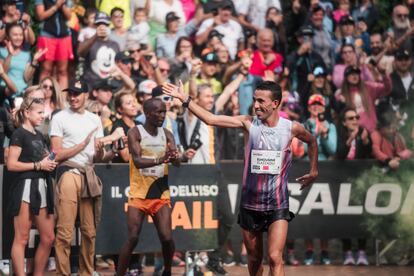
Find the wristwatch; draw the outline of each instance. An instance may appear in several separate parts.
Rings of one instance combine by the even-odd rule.
[[[189,104],[191,101],[192,99],[190,95],[185,102],[184,101],[182,105],[184,108],[188,108]]]

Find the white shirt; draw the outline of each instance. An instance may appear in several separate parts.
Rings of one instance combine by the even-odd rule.
[[[214,163],[213,160],[210,160],[210,139],[209,126],[205,124],[205,123],[201,121],[199,131],[199,138],[202,143],[202,145],[196,152],[193,158],[187,161],[190,164],[209,164]],[[186,131],[186,141],[189,146],[191,137],[193,134],[196,124],[199,119],[197,117],[193,116],[190,122],[188,115],[188,112],[186,112],[183,117],[185,125]]]
[[[80,42],[82,42],[88,39],[89,39],[94,36],[96,32],[96,28],[88,27],[84,27],[86,28],[82,28],[79,33],[78,40]]]
[[[403,84],[405,89],[406,94],[409,89],[411,83],[413,79],[411,74],[409,74],[405,77],[401,78]]]
[[[267,9],[270,7],[275,7],[279,10],[282,11],[280,0],[233,0],[237,13],[241,14],[246,15],[248,20],[254,25],[263,28],[265,27],[266,19],[265,20]]]
[[[223,43],[227,48],[232,59],[236,56],[238,48],[238,43],[244,40],[244,36],[240,24],[234,20],[230,19],[227,23],[223,23],[219,25],[217,25],[214,29],[221,33],[224,36],[222,40]],[[213,18],[209,18],[202,23],[196,35],[204,33],[206,29],[213,25],[214,20]]]
[[[133,24],[130,28],[128,32],[128,36],[127,40],[133,40],[138,42],[139,43],[144,44],[148,44],[149,42],[148,35],[150,31],[150,27],[148,23],[146,22],[141,22],[137,24]]]
[[[180,18],[179,22],[180,26],[184,25],[186,21],[185,14],[184,16],[183,8],[180,1],[176,0],[173,0],[173,4],[171,5],[167,4],[164,0],[152,0],[149,14],[149,18],[163,25],[167,24],[166,23],[165,18],[168,12],[173,12]]]
[[[88,111],[86,111],[82,114],[74,112],[71,109],[67,108],[54,115],[50,124],[49,137],[57,136],[62,138],[62,148],[67,149],[83,142],[92,130],[97,129],[94,133],[88,145],[81,152],[69,159],[69,160],[74,162],[81,166],[90,165],[93,163],[93,158],[95,154],[95,138],[99,138],[103,137],[103,127],[100,118],[96,115]]]

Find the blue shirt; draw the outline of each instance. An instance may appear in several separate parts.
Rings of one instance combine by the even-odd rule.
[[[10,67],[7,73],[8,75],[15,85],[17,89],[17,93],[13,97],[21,96],[28,85],[24,79],[24,74],[26,67],[31,61],[31,57],[29,52],[21,50],[19,54],[11,57]],[[8,55],[8,50],[2,46],[0,49],[0,59],[5,60]],[[1,85],[5,87],[5,82],[1,80]]]

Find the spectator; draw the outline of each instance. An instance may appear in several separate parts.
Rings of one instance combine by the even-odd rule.
[[[21,13],[17,8],[17,0],[7,0],[2,3],[1,7],[2,15],[3,15],[0,21],[0,25],[3,27],[0,27],[0,42],[4,40],[6,36],[5,27],[10,24],[15,23],[20,23],[24,30],[24,42],[25,40],[24,49],[29,50],[31,46],[35,43],[35,35],[32,29],[31,24],[31,18],[29,14],[25,13]]]
[[[362,64],[360,66],[362,72],[361,77],[363,81],[374,81],[373,77],[366,64],[358,61],[358,57],[355,48],[352,44],[343,44],[340,49],[340,53],[342,62],[335,65],[333,71],[333,82],[335,87],[339,89],[342,85],[344,81],[344,72],[347,67],[350,66],[358,67],[358,64]]]
[[[162,78],[162,83],[169,82],[170,82],[169,77],[171,70],[170,64],[169,64],[167,59],[163,58],[159,58],[161,59],[158,59],[158,67],[160,71]]]
[[[304,124],[306,129],[317,138],[318,148],[318,160],[327,160],[332,158],[336,152],[337,146],[337,134],[335,125],[324,117],[325,111],[325,101],[322,95],[315,94],[310,97],[308,101],[308,110],[310,114],[310,118],[306,120]],[[305,152],[307,151],[307,147],[305,145]],[[307,159],[307,156],[304,158]]]
[[[17,23],[13,23],[7,26],[6,31],[7,38],[6,47],[0,48],[0,61],[2,64],[5,72],[8,73],[10,78],[16,86],[18,92],[12,97],[21,97],[29,82],[32,80],[35,69],[39,67],[39,61],[48,51],[48,49],[41,49],[36,52],[31,62],[30,52],[23,50],[24,37],[23,33],[24,33],[23,27]],[[4,83],[2,83],[3,87]]]
[[[111,71],[110,76],[107,80],[111,80],[115,92],[120,90],[122,88],[129,90],[133,90],[136,85],[132,78],[132,64],[133,60],[131,56],[129,51],[118,52],[115,56],[115,65]]]
[[[394,170],[398,168],[401,160],[405,160],[411,158],[413,152],[407,148],[403,136],[398,131],[399,120],[393,109],[387,105],[383,105],[379,107],[378,115],[379,113],[378,126],[376,130],[371,133],[372,145],[372,150],[373,156],[385,166]]]
[[[286,27],[286,33],[288,41],[288,50],[291,51],[297,50],[298,46],[299,46],[296,40],[296,36],[300,28],[305,25],[305,22],[307,18],[307,10],[305,6],[301,4],[301,0],[292,0],[292,3],[290,9],[284,11],[284,23]]]
[[[244,40],[242,29],[239,23],[231,18],[232,12],[232,5],[227,1],[222,1],[218,9],[218,14],[213,18],[207,19],[201,23],[201,25],[196,34],[196,44],[201,45],[207,41],[209,33],[214,29],[223,35],[223,43],[229,51],[231,58],[234,59],[238,50],[240,50],[243,44]]]
[[[266,71],[274,72],[276,74],[281,74],[283,71],[283,57],[279,54],[273,51],[274,41],[274,37],[273,32],[269,29],[263,29],[258,32],[257,37],[257,42],[258,50],[254,51],[253,56],[253,62],[249,72],[253,75],[256,75],[261,77],[265,76]]]
[[[399,107],[406,107],[410,106],[414,99],[414,91],[412,59],[411,54],[406,50],[399,49],[394,55],[395,58],[394,63],[394,70],[390,76],[392,81],[392,90],[390,96],[391,100],[393,104]]]
[[[60,86],[64,88],[68,86],[68,62],[74,58],[72,44],[71,32],[66,22],[71,18],[72,12],[71,13],[72,4],[72,0],[58,0],[55,2],[51,2],[47,0],[35,0],[35,11],[37,19],[41,21],[40,28],[40,35],[37,42],[37,49],[47,49],[46,55],[41,58],[41,69],[40,80],[47,76],[52,76],[56,71],[56,78],[58,81]]]
[[[99,11],[104,13],[107,14],[111,14],[111,12],[114,8],[118,8],[122,10],[124,15],[123,26],[126,29],[130,27],[132,20],[131,16],[132,14],[131,12],[135,11],[135,8],[131,9],[130,8],[134,0],[119,0],[115,1],[111,0],[101,0],[97,2],[96,6]]]
[[[126,44],[128,32],[127,28],[124,27],[124,10],[120,8],[116,7],[111,10],[110,14],[111,20],[113,27],[109,36],[109,39],[116,42],[118,44],[120,51],[124,51],[126,47]]]
[[[333,12],[333,18],[336,24],[339,24],[342,17],[345,16],[350,15],[350,4],[349,0],[339,0],[338,8]]]
[[[401,48],[407,50],[411,53],[413,53],[414,47],[412,35],[414,30],[413,28],[411,28],[409,17],[409,11],[407,7],[403,5],[396,5],[393,10],[392,15],[392,26],[387,30],[387,35],[393,39],[396,48]]]
[[[266,23],[265,27],[272,30],[272,31],[274,35],[274,42],[273,51],[277,53],[280,53],[283,57],[286,56],[288,49],[286,33],[282,15],[281,11],[274,7],[269,7],[266,13]]]
[[[377,66],[377,70],[382,76],[384,82],[366,82],[362,81],[360,76],[361,72],[357,67],[349,66],[345,69],[344,76],[344,81],[342,85],[342,88],[335,93],[336,100],[344,106],[350,107],[354,107],[360,117],[360,124],[370,132],[374,131],[377,121],[377,117],[375,111],[375,101],[390,94],[391,92],[391,81],[388,75],[387,77],[383,68]]]
[[[100,116],[103,123],[104,134],[109,134],[112,129],[112,123],[115,117],[115,115],[110,108],[110,104],[112,100],[113,96],[114,87],[110,80],[102,80],[94,84],[93,89],[90,94],[90,99],[96,101],[100,106],[101,115]]]
[[[201,56],[202,62],[201,67],[196,66],[198,65],[193,66],[190,73],[191,77],[190,82],[190,92],[192,88],[191,81],[195,81],[197,85],[205,84],[209,84],[213,92],[213,95],[219,95],[222,91],[222,85],[219,80],[218,81],[215,77],[216,72],[217,74],[218,57],[216,53],[208,50]],[[200,68],[199,73],[197,75],[198,68]]]
[[[310,21],[314,32],[312,39],[312,43],[313,45],[312,49],[316,52],[322,57],[325,62],[328,71],[332,69],[335,63],[335,59],[334,54],[335,44],[330,35],[328,31],[324,29],[323,23],[324,15],[324,11],[322,7],[316,5],[311,11]]]
[[[371,142],[368,131],[363,127],[359,123],[359,116],[354,108],[345,108],[341,115],[340,120],[338,124],[338,145],[336,154],[338,159],[343,160],[365,159],[371,157]],[[346,252],[347,250],[343,251]]]
[[[165,57],[169,59],[174,58],[175,50],[176,45],[179,38],[185,36],[189,36],[195,32],[197,24],[196,21],[192,20],[184,26],[180,27],[179,24],[180,17],[173,12],[169,12],[171,13],[167,13],[165,21],[166,21],[166,32],[158,35],[156,39],[156,52],[158,57]]]
[[[13,172],[18,172],[18,179],[12,188],[10,195],[10,214],[13,218],[14,222],[14,239],[11,252],[14,270],[19,275],[25,275],[24,262],[27,239],[33,222],[34,222],[40,234],[40,243],[36,251],[35,260],[34,274],[39,275],[44,274],[45,267],[55,238],[54,233],[54,206],[52,181],[50,172],[54,170],[57,164],[54,160],[50,160],[48,147],[42,135],[35,129],[43,120],[43,115],[44,103],[42,99],[36,98],[26,97],[23,102],[17,114],[17,125],[19,128],[13,133],[7,163],[7,169]]]
[[[46,119],[49,120],[51,119],[53,113],[62,109],[65,108],[65,97],[61,94],[63,94],[56,80],[51,77],[47,77],[41,81],[39,85],[41,85],[40,86],[44,92],[45,96],[45,112],[44,114]]]
[[[17,92],[17,88],[6,72],[5,72],[2,64],[0,61],[0,81],[5,84],[5,86],[1,85],[0,86],[0,107],[4,107],[5,103],[5,100],[11,97],[11,95],[15,94]],[[11,98],[10,101],[12,101]]]
[[[137,99],[139,104],[142,106],[144,102],[151,98],[152,98],[152,91],[157,85],[157,83],[152,80],[145,80],[140,83],[138,87]]]
[[[355,29],[355,21],[350,15],[342,17],[339,23],[338,31],[336,37],[338,45],[350,44],[354,46],[357,50],[358,56],[363,52],[369,52],[369,35],[366,31],[367,27],[364,21],[359,21]]]
[[[318,65],[322,66],[322,68],[326,68],[326,66],[323,59],[317,52],[313,51],[313,47],[311,42],[313,37],[314,33],[313,29],[309,26],[302,26],[296,35],[298,41],[301,46],[290,54],[287,60],[287,66],[290,72],[289,76],[290,78],[291,90],[298,92],[302,100],[302,106],[305,107],[307,103],[305,100],[307,91],[308,79],[309,75],[312,74],[314,68]]]
[[[279,0],[242,0],[237,4],[236,8],[239,15],[238,17],[240,22],[243,26],[243,27],[252,29],[258,32],[262,28],[266,27],[270,7],[271,8],[276,9],[281,16],[282,6]]]
[[[371,55],[367,58],[366,62],[375,65],[378,63],[380,66],[386,69],[386,74],[389,75],[393,72],[394,68],[393,69],[394,57],[392,56],[387,54],[388,51],[387,51],[390,47],[390,38],[387,38],[387,41],[384,43],[382,36],[380,33],[371,33],[370,38],[370,47]]]
[[[366,22],[368,28],[368,32],[371,33],[373,30],[378,21],[379,17],[379,15],[377,9],[371,0],[361,0],[359,6],[356,7],[352,12],[352,17],[358,21],[362,21]]]
[[[97,28],[96,33],[93,37],[79,44],[78,52],[79,56],[84,57],[86,66],[84,77],[85,81],[91,84],[102,79],[109,78],[115,64],[115,56],[118,51],[119,53],[119,45],[115,42],[109,39],[109,28],[110,22],[109,17],[105,14],[100,12],[96,14],[95,23]]]
[[[232,65],[232,61],[230,57],[229,53],[227,49],[224,45],[220,43],[214,48],[214,52],[216,53],[218,62],[217,67],[217,71],[215,75],[215,78],[220,81],[220,83],[224,84],[225,83],[224,78],[228,68]]]
[[[134,13],[133,23],[132,25],[129,29],[128,40],[132,40],[137,43],[139,44],[143,44],[148,45],[149,43],[149,37],[150,27],[147,21],[147,17],[146,10],[143,8],[137,8]]]
[[[84,19],[84,23],[85,27],[80,30],[78,37],[78,42],[83,42],[88,39],[92,38],[96,33],[95,16],[96,18],[97,10],[93,8],[88,8],[85,13]]]
[[[171,62],[171,73],[170,78],[173,83],[177,83],[180,79],[185,84],[189,79],[191,67],[191,61],[194,57],[193,48],[190,38],[186,37],[180,37],[177,42],[175,49],[175,58]]]
[[[115,96],[114,103],[115,109],[121,116],[121,118],[116,120],[113,124],[111,134],[119,127],[123,128],[125,135],[132,128],[136,125],[135,119],[138,114],[138,107],[137,102],[134,96],[126,91],[117,93]],[[118,153],[116,157],[111,161],[114,163],[125,163],[129,161],[128,139],[127,136],[124,136],[121,138],[124,146],[120,145],[120,139],[117,143],[117,147]]]

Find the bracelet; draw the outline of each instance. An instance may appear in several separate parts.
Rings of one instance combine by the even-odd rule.
[[[33,170],[37,171],[35,170],[38,170],[36,168],[36,164],[37,163],[33,162]]]
[[[38,162],[39,167],[38,168],[39,171],[42,169],[41,162]]]
[[[32,67],[36,69],[39,68],[39,64],[36,64],[36,66],[33,62],[33,60],[30,64]]]
[[[188,108],[189,107],[189,103],[190,103],[192,99],[190,95],[185,102],[184,101],[182,105],[184,108]]]

